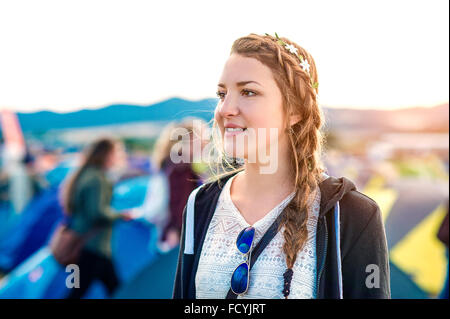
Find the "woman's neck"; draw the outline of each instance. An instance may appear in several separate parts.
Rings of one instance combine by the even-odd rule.
[[[287,156],[278,156],[277,164],[271,173],[264,173],[264,166],[267,172],[267,164],[253,163],[249,163],[246,160],[244,165],[245,169],[240,175],[239,187],[239,191],[252,198],[260,198],[266,196],[280,196],[283,198],[287,196],[294,191],[294,184],[295,172],[292,171],[288,162]]]

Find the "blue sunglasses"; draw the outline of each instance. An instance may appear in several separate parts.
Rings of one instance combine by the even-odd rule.
[[[236,242],[237,249],[243,254],[247,257],[245,262],[239,265],[234,271],[231,278],[231,289],[235,294],[239,295],[244,294],[247,292],[249,284],[249,266],[251,255],[251,251],[253,243],[255,232],[255,228],[249,226],[242,230],[238,236]]]

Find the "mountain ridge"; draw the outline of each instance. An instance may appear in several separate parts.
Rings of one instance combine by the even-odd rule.
[[[85,109],[71,112],[61,113],[46,110],[29,113],[18,112],[17,116],[24,132],[46,131],[50,129],[60,129],[81,128],[138,122],[155,121],[177,121],[187,116],[198,117],[208,122],[214,115],[214,110],[218,99],[212,98],[195,101],[186,100],[176,97],[145,106],[128,104],[113,104],[97,109]],[[429,130],[448,131],[449,104],[445,103],[434,107],[414,107],[406,109],[390,110],[335,108],[323,107],[325,118],[326,127],[330,129],[366,129],[377,130],[424,131]]]

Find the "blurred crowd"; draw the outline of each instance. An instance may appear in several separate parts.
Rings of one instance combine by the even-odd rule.
[[[121,282],[111,245],[113,228],[117,221],[144,221],[155,229],[156,237],[154,250],[161,254],[177,250],[180,239],[183,209],[190,193],[197,187],[209,179],[216,168],[203,161],[205,148],[210,141],[208,124],[199,119],[189,118],[179,122],[173,122],[166,125],[159,135],[148,155],[128,150],[125,141],[117,137],[96,138],[82,148],[78,146],[68,146],[64,151],[30,145],[20,152],[13,148],[8,149],[7,143],[1,142],[0,183],[0,299],[2,295],[1,273],[10,274],[43,246],[49,246],[53,256],[60,265],[64,266],[75,260],[83,274],[80,284],[81,289],[73,289],[63,296],[67,298],[82,298],[94,281],[102,282],[109,297],[113,296]],[[412,169],[406,168],[401,156],[389,161],[383,161],[368,154],[353,154],[348,150],[342,151],[329,145],[323,160],[329,175],[345,176],[353,180],[359,189],[368,189],[367,185],[373,185],[373,176],[382,176],[386,182],[383,186],[392,186],[393,182],[399,179],[402,170],[410,174],[417,173]],[[24,225],[25,216],[43,203],[49,207],[33,223],[40,225],[26,231],[43,233],[32,239],[22,239],[21,243],[23,252],[12,254],[9,250],[19,246],[18,229]],[[120,185],[141,183],[142,179],[146,185],[144,197],[123,205],[119,199],[114,206],[114,194],[120,194]],[[436,236],[445,246],[448,259],[448,203],[447,214]],[[432,170],[425,166],[423,170],[441,176],[440,165],[434,165],[435,157],[429,156],[427,161],[432,163]],[[448,270],[445,281],[439,298],[448,298]],[[55,221],[56,225],[45,225],[44,219]],[[444,175],[448,176],[448,155],[445,170]],[[53,200],[44,200],[50,192]],[[415,164],[414,170],[423,169]],[[200,147],[193,147],[196,142]],[[3,251],[7,257],[2,257]]]
[[[163,253],[178,247],[184,206],[190,193],[208,178],[206,163],[194,162],[194,140],[203,138],[206,125],[202,120],[190,118],[180,122],[169,123],[161,133],[149,158],[144,160],[146,165],[128,153],[123,142],[119,139],[110,137],[100,138],[87,145],[82,151],[70,154],[72,164],[56,180],[54,175],[66,165],[67,153],[51,158],[52,164],[46,163],[44,171],[34,155],[29,150],[15,162],[3,156],[0,178],[0,204],[3,214],[20,214],[32,200],[56,184],[58,188],[58,202],[64,214],[64,218],[59,222],[59,228],[64,227],[65,235],[60,235],[61,229],[57,229],[50,239],[55,257],[63,266],[69,263],[64,259],[74,251],[74,241],[81,240],[83,244],[76,260],[82,273],[80,285],[81,289],[73,289],[67,298],[81,298],[94,280],[101,280],[109,292],[109,296],[113,294],[119,283],[111,257],[111,236],[113,224],[119,220],[126,221],[142,218],[157,226],[158,234],[157,247]],[[136,207],[116,212],[111,206],[114,185],[137,176],[148,176],[149,183],[143,203]],[[201,153],[207,141],[200,139]],[[180,162],[171,160],[181,156],[184,160]],[[46,154],[41,153],[42,160]]]

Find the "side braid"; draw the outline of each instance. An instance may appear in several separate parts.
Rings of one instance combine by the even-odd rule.
[[[293,199],[286,207],[280,229],[284,226],[284,239],[283,250],[286,256],[287,269],[284,275],[284,282],[283,295],[287,298],[290,292],[290,287],[293,274],[293,269],[298,253],[304,246],[308,238],[307,222],[311,203],[309,195],[316,189],[321,171],[318,168],[318,158],[316,154],[320,149],[321,141],[320,128],[322,124],[322,118],[317,103],[316,90],[311,86],[311,76],[301,68],[296,57],[277,45],[277,56],[280,67],[284,70],[287,82],[292,93],[286,96],[295,95],[294,100],[304,102],[298,107],[301,111],[302,119],[296,124],[297,130],[293,129],[294,134],[290,134],[289,138],[294,156],[292,165],[296,172],[296,193]],[[292,43],[310,62],[314,60],[304,49]],[[316,76],[314,64],[313,76]],[[289,42],[286,38],[283,42]]]
[[[323,123],[323,116],[319,107],[317,99],[318,88],[312,84],[317,84],[317,73],[315,63],[311,55],[301,47],[285,38],[275,38],[268,35],[263,36],[252,34],[238,39],[232,45],[231,53],[253,58],[258,60],[271,69],[275,80],[282,94],[286,129],[291,150],[290,163],[292,169],[295,173],[295,195],[283,212],[283,218],[278,231],[284,228],[283,234],[284,238],[283,251],[286,257],[287,270],[284,274],[283,294],[286,299],[289,295],[294,266],[298,252],[302,250],[308,238],[308,231],[307,226],[309,210],[312,203],[312,196],[318,187],[321,174],[324,170],[320,158],[322,139],[320,129]],[[310,66],[309,70],[304,70],[298,57],[279,44],[279,40],[294,46],[302,57],[307,60]],[[300,120],[292,126],[288,126],[290,115],[300,115]]]

